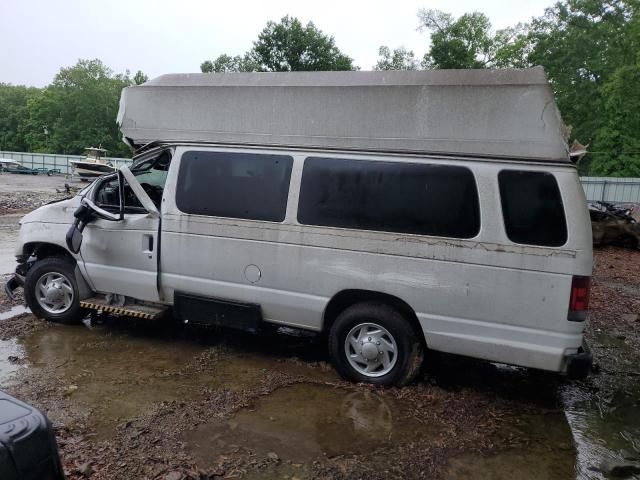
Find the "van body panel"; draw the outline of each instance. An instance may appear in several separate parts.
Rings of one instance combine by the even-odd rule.
[[[273,322],[319,331],[324,328],[324,312],[329,301],[341,291],[353,289],[374,291],[394,296],[404,301],[417,313],[428,346],[436,350],[552,370],[562,370],[565,355],[576,351],[581,345],[583,324],[566,321],[572,275],[590,275],[592,264],[588,213],[575,168],[543,165],[515,165],[461,160],[454,163],[472,169],[478,187],[481,217],[481,230],[473,239],[456,239],[397,233],[302,225],[297,222],[297,201],[305,158],[313,154],[296,151],[289,152],[294,158],[286,219],[281,223],[186,214],[177,209],[173,194],[182,153],[189,150],[224,151],[224,147],[194,146],[177,147],[169,176],[163,211],[161,284],[165,298],[170,302],[175,290],[261,304],[264,319]],[[561,247],[545,247],[515,244],[506,237],[496,176],[503,169],[541,171],[553,174],[561,192],[567,220],[567,243]],[[325,155],[388,162],[389,156],[330,152]],[[450,160],[411,157],[392,159],[399,162],[452,164]],[[250,265],[259,268],[261,278],[253,283],[246,277],[245,270]],[[227,149],[257,153],[269,149]]]

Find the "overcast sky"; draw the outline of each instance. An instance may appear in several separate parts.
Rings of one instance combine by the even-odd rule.
[[[286,14],[299,17],[305,23],[311,19],[324,33],[333,35],[339,48],[354,59],[363,70],[371,69],[376,62],[378,46],[385,44],[393,48],[403,45],[413,50],[421,58],[428,46],[428,34],[415,31],[418,25],[416,13],[421,8],[437,8],[457,15],[476,10],[487,14],[497,29],[541,15],[552,0],[485,0],[481,2],[469,0],[394,0],[262,0],[249,1],[235,0],[217,1],[207,0],[0,0],[0,82],[41,86],[48,84],[61,67],[73,65],[80,58],[99,58],[116,72],[142,70],[151,77],[171,72],[197,72],[202,61],[226,53],[233,55],[246,52],[268,20],[278,20]]]

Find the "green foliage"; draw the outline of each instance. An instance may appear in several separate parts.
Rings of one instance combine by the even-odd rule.
[[[311,22],[305,26],[296,18],[284,16],[279,23],[269,22],[260,34],[253,47],[253,56],[260,65],[260,70],[277,72],[290,71],[316,71],[339,70],[354,70],[352,59],[341,52],[335,44],[333,37],[326,35]]]
[[[138,70],[135,75],[133,79],[133,81],[136,85],[140,85],[147,82],[149,78],[140,70]]]
[[[414,52],[402,47],[395,49],[392,51],[386,46],[381,46],[379,49],[379,58],[374,68],[376,70],[416,70],[418,67],[418,61],[416,60]]]
[[[640,175],[640,125],[634,118],[640,118],[638,100],[640,85],[637,73],[640,63],[640,0],[562,0],[546,10],[543,16],[533,19],[530,25],[520,24],[492,33],[490,22],[485,15],[477,12],[465,14],[456,19],[450,14],[436,10],[422,10],[418,13],[420,28],[431,33],[431,46],[423,61],[424,68],[500,68],[542,65],[546,70],[564,120],[571,128],[571,137],[585,144],[589,143],[593,151],[581,168],[595,174],[608,175]]]
[[[528,24],[518,23],[513,27],[509,27],[497,31],[492,39],[492,62],[491,66],[495,68],[526,68],[532,66],[531,62],[529,57],[533,48],[532,40],[529,32],[530,28]]]
[[[311,22],[304,26],[297,18],[286,16],[278,23],[270,21],[260,33],[251,50],[243,56],[231,56],[224,54],[211,61],[204,61],[200,67],[202,72],[261,71],[283,72],[288,71],[310,71],[355,70],[352,59],[341,52],[335,44],[333,37],[326,35]]]
[[[640,177],[640,64],[620,67],[603,86],[603,126],[598,130],[596,140],[593,146],[593,159],[591,165],[592,173],[604,176],[621,176]]]
[[[29,100],[41,93],[39,89],[22,86],[17,86],[0,83],[0,150],[11,151],[25,151],[28,147],[25,137],[25,131],[21,127],[25,119],[28,115],[28,111],[27,107]]]
[[[30,151],[72,154],[81,154],[85,147],[101,145],[108,150],[110,156],[130,156],[131,150],[122,142],[118,126],[115,122],[122,88],[133,84],[132,80],[126,75],[116,75],[98,59],[93,60],[80,60],[75,66],[61,69],[51,84],[42,90],[40,94],[29,99],[27,104],[28,116],[23,120],[22,128],[25,132],[26,145]]]
[[[222,54],[212,61],[207,60],[201,64],[200,69],[204,73],[244,72],[259,71],[260,66],[251,56],[247,54],[244,56],[236,56],[232,57],[226,54]]]
[[[590,143],[593,151],[603,151],[591,156],[590,168],[593,173],[612,175],[622,175],[637,169],[631,165],[638,160],[637,154],[624,154],[625,151],[638,152],[637,141],[640,137],[640,127],[632,122],[627,125],[618,123],[623,119],[625,96],[631,99],[635,92],[633,86],[626,83],[630,79],[628,67],[637,65],[640,44],[639,5],[638,0],[564,0],[547,9],[544,16],[533,20],[531,27],[530,40],[533,46],[529,59],[530,63],[544,66],[555,92],[557,102],[565,122],[572,127],[572,137],[585,144]]]
[[[479,12],[467,13],[456,19],[450,14],[435,9],[423,9],[418,12],[418,16],[420,24],[419,29],[430,32],[431,45],[423,60],[423,68],[454,69],[523,67],[527,65],[526,54],[529,47],[527,27],[522,24],[493,33],[490,21],[487,16]]]

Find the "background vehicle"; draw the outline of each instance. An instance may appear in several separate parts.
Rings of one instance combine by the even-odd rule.
[[[142,149],[133,166],[98,180],[78,197],[37,210],[23,218],[17,253],[27,301],[36,315],[62,322],[78,321],[86,307],[152,318],[169,307],[177,318],[194,323],[212,323],[255,331],[265,322],[329,333],[329,349],[336,368],[346,379],[399,386],[411,380],[420,368],[425,348],[576,375],[585,374],[592,360],[581,338],[587,314],[592,258],[589,218],[584,195],[561,132],[563,126],[542,71],[345,72],[298,74],[170,75],[124,90],[119,119],[126,139]],[[77,220],[69,231],[73,211]]]

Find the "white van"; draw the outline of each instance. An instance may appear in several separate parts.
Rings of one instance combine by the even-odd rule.
[[[57,322],[76,322],[91,308],[152,319],[167,309],[184,322],[221,325],[255,331],[267,323],[328,333],[330,357],[341,376],[354,381],[403,386],[418,373],[426,349],[581,376],[588,372],[592,360],[582,336],[587,316],[592,257],[590,222],[584,194],[564,141],[563,126],[542,69],[501,71],[367,72],[169,75],[123,91],[119,120],[125,139],[140,150],[132,166],[97,180],[76,197],[39,208],[22,219],[17,251],[18,268],[6,291],[24,285],[27,304],[37,316]]]

